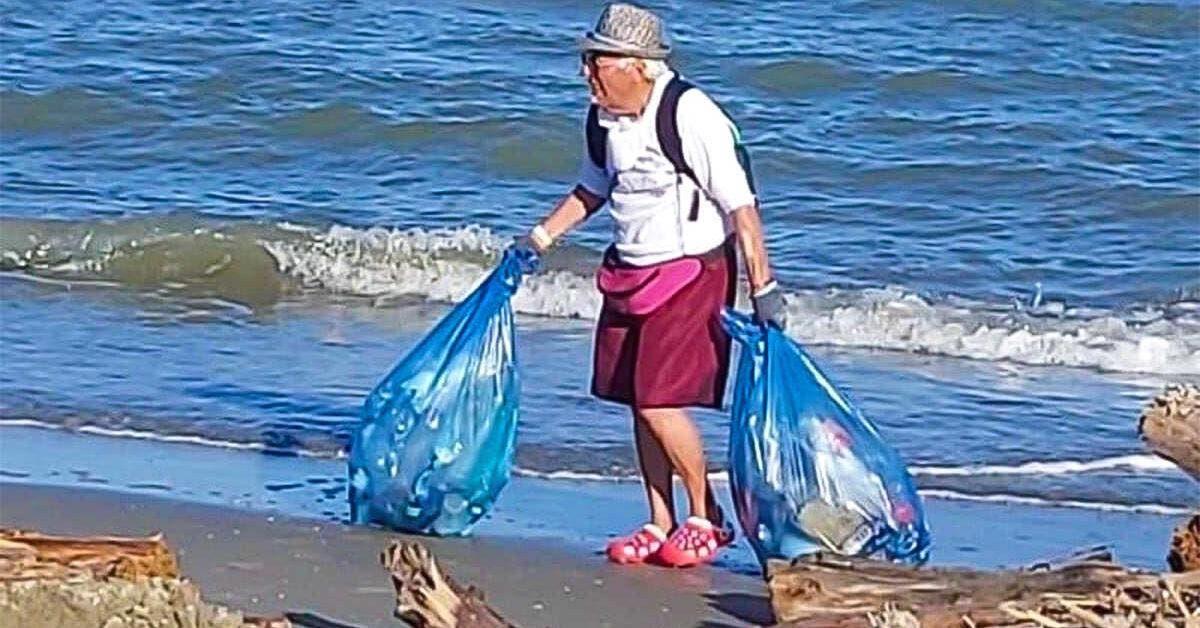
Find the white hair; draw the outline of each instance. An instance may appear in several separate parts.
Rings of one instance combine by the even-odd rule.
[[[636,63],[640,65],[643,76],[652,82],[670,70],[668,64],[663,60],[632,57],[622,57],[618,63],[618,67],[622,69],[627,69]]]
[[[645,77],[650,80],[655,80],[669,71],[669,67],[665,61],[656,59],[642,59],[642,72]]]

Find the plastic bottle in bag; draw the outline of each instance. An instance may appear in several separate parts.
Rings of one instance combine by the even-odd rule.
[[[723,315],[725,326],[740,346],[731,416],[729,451],[731,487],[739,521],[761,564],[772,558],[788,559],[822,550],[858,556],[880,555],[891,560],[922,564],[928,557],[930,535],[920,496],[901,458],[883,439],[873,424],[836,389],[802,348],[777,328],[756,323],[750,316],[730,310]]]

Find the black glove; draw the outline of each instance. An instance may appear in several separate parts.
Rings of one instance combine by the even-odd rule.
[[[755,295],[751,297],[756,322],[763,324],[772,324],[781,329],[786,329],[786,311],[782,291],[774,280],[772,281]]]

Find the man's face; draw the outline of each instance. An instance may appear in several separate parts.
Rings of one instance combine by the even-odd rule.
[[[640,82],[644,81],[634,59],[597,53],[584,53],[581,58],[581,72],[587,82],[593,103],[614,114],[635,114],[641,105],[637,90]]]

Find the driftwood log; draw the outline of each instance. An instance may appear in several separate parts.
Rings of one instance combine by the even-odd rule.
[[[60,578],[81,574],[87,574],[97,579],[114,577],[132,580],[141,577],[177,578],[179,574],[178,562],[159,534],[141,538],[99,536],[85,537],[60,537],[13,529],[0,529],[0,581],[23,580],[42,578]]]
[[[1139,421],[1139,433],[1150,449],[1156,454],[1173,462],[1195,479],[1200,480],[1200,388],[1192,384],[1170,385],[1160,394],[1156,396],[1144,410]]]
[[[395,615],[418,628],[516,628],[506,621],[484,601],[482,592],[473,587],[462,587],[446,574],[428,549],[419,543],[398,541],[390,544],[381,554],[381,563],[390,575],[396,595]]]
[[[876,561],[817,555],[797,559],[789,565],[773,565],[767,579],[776,618],[783,625],[796,627],[819,626],[853,627],[918,625],[930,628],[957,626],[1151,626],[1200,626],[1200,573],[1164,575],[1126,570],[1112,563],[1106,554],[1092,554],[1058,564],[1041,564],[1025,570],[988,571],[962,568],[917,568]],[[1132,613],[1146,624],[1109,622],[1122,619]]]
[[[1195,479],[1200,480],[1200,388],[1192,384],[1177,384],[1169,386],[1152,400],[1143,411],[1138,426],[1141,437],[1154,453],[1174,463]],[[1176,572],[1200,570],[1200,512],[1177,527],[1172,537],[1167,559],[1169,567]]]
[[[63,537],[12,529],[0,529],[0,628],[24,628],[28,626],[55,626],[59,628],[134,628],[148,626],[171,628],[288,628],[291,624],[285,617],[252,617],[224,607],[204,602],[196,586],[180,576],[177,558],[159,535],[137,538],[105,536]]]
[[[1167,561],[1172,571],[1179,572],[1200,570],[1200,513],[1176,528],[1173,535]]]

